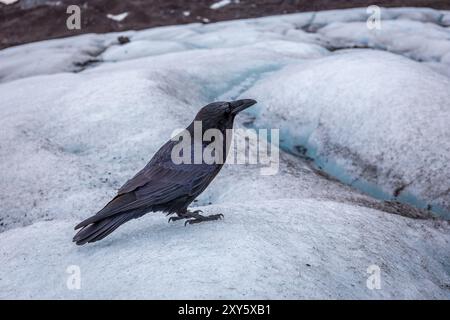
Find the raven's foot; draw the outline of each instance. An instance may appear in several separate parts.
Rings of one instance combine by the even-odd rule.
[[[188,224],[194,224],[206,221],[210,221],[219,220],[224,218],[224,215],[222,214],[218,214],[206,216],[203,216],[199,214],[193,219],[188,220],[185,222],[185,226]]]
[[[179,216],[170,217],[168,221],[169,223],[172,221],[176,221],[184,219],[193,218],[197,218],[202,216],[199,214],[204,212],[201,210],[196,210],[194,211],[186,211],[185,213],[181,214],[177,215]]]

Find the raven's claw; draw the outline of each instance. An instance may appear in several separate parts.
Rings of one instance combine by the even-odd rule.
[[[175,217],[171,217],[168,219],[168,223],[172,222],[173,221],[182,220],[180,219],[185,219],[188,217],[178,216],[173,216]]]
[[[175,221],[181,220],[183,219],[194,218],[203,217],[199,214],[204,212],[201,210],[196,210],[194,211],[188,211],[182,215],[171,217],[168,219],[168,223]]]
[[[188,224],[194,224],[206,221],[210,221],[219,220],[224,218],[224,215],[222,214],[214,214],[216,215],[202,216],[200,215],[196,217],[193,219],[188,220],[185,222],[185,226]]]

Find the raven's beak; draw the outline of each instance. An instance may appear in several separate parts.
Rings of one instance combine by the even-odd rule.
[[[232,114],[236,114],[240,112],[257,103],[258,102],[252,99],[241,99],[243,100],[238,100],[230,102],[230,103],[232,110],[231,112]]]

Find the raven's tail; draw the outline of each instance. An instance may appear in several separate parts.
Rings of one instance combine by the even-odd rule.
[[[129,213],[118,213],[120,214],[113,215],[85,226],[74,236],[73,241],[78,245],[82,245],[84,244],[98,241],[104,238],[115,230],[121,225],[133,218],[133,215]]]

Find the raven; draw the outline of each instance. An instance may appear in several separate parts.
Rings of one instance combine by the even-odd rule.
[[[223,217],[222,213],[203,217],[201,210],[189,211],[188,206],[205,190],[221,169],[224,161],[208,164],[202,159],[200,163],[174,163],[172,153],[172,149],[177,145],[178,141],[168,140],[156,153],[146,166],[120,188],[116,196],[102,209],[96,214],[75,226],[75,230],[81,228],[72,240],[78,245],[94,242],[104,238],[124,223],[132,219],[138,218],[149,212],[161,211],[169,214],[177,214],[169,218],[169,222],[181,219],[188,219],[184,225],[219,219]],[[202,135],[209,129],[217,129],[227,140],[227,129],[232,129],[235,116],[241,111],[255,104],[256,100],[248,99],[229,102],[214,102],[203,107],[197,114],[194,120],[186,129],[187,133],[194,137],[195,122],[200,121],[201,125]],[[225,160],[229,150],[224,142],[222,152]],[[203,151],[207,145],[202,141],[200,145]],[[194,140],[190,144],[194,146]]]

